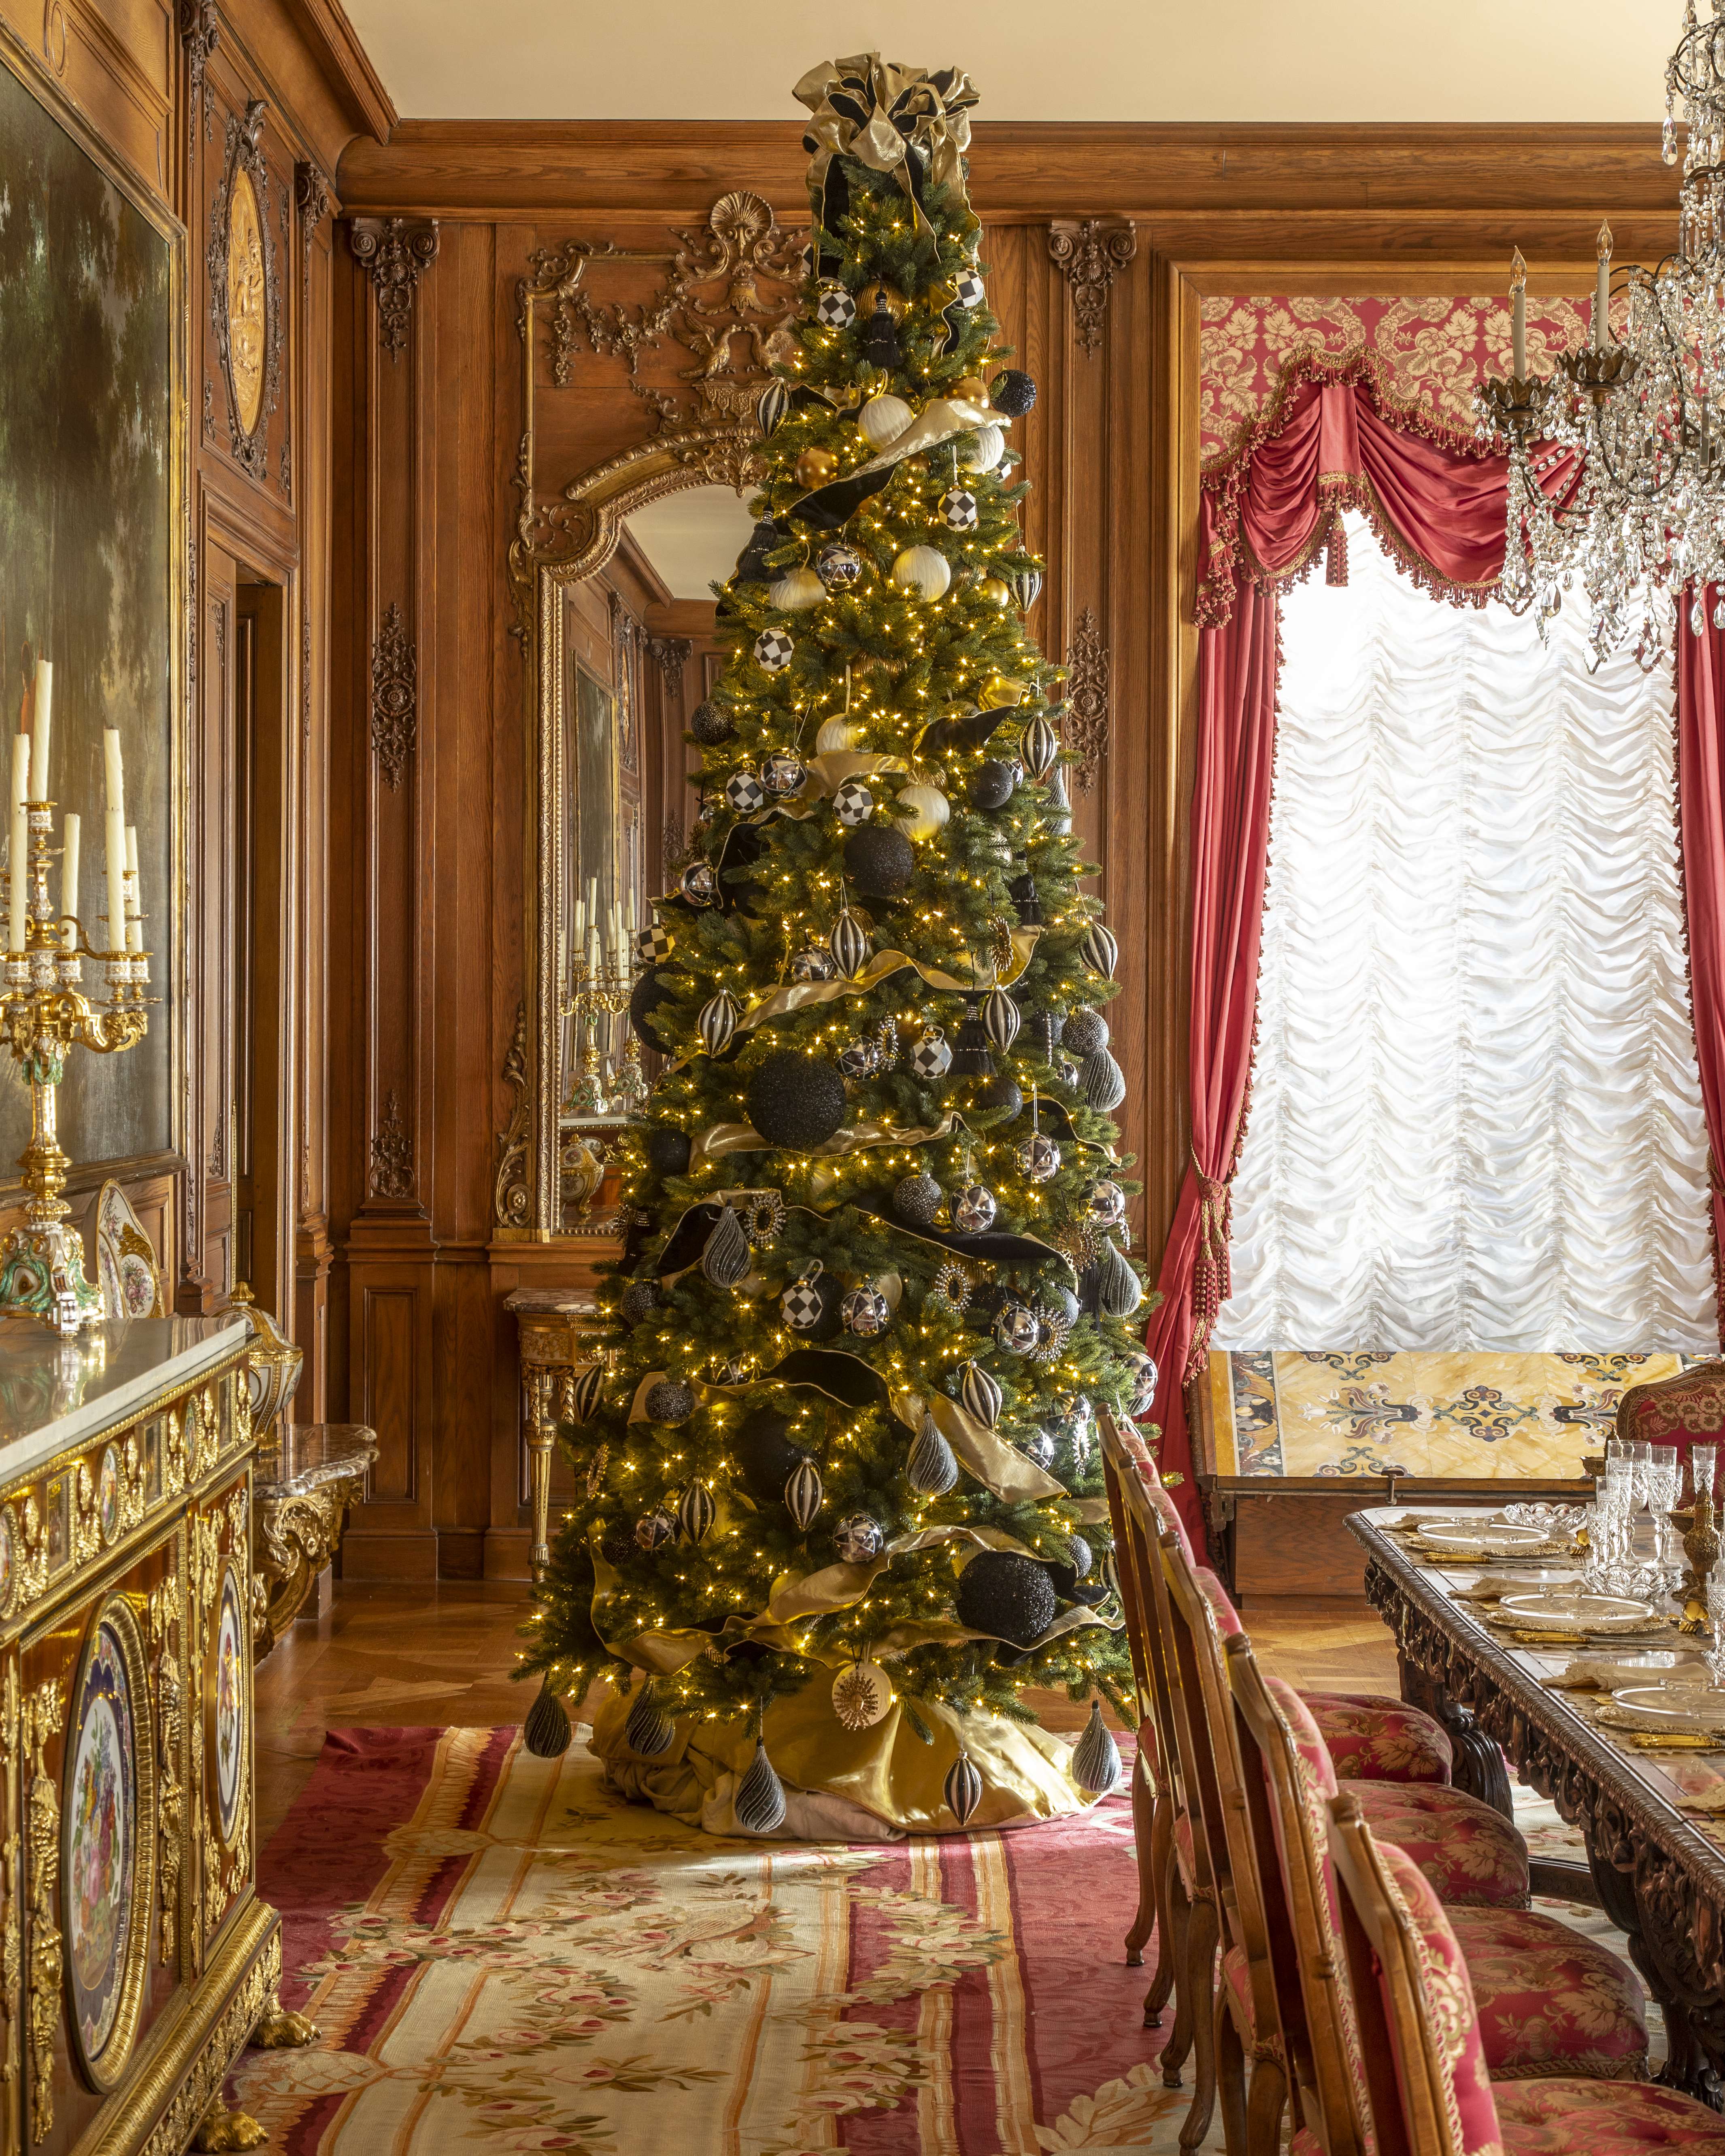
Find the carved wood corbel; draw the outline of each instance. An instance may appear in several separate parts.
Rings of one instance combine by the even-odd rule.
[[[1108,295],[1117,274],[1133,259],[1137,252],[1136,225],[1132,219],[1094,218],[1083,220],[1056,220],[1050,225],[1048,243],[1050,259],[1065,277],[1070,292],[1076,336],[1088,356],[1093,357],[1101,345]]]
[[[438,220],[393,218],[356,218],[349,223],[350,241],[354,255],[370,276],[376,298],[380,345],[398,363],[406,349],[410,317],[420,278],[437,257],[440,241]]]

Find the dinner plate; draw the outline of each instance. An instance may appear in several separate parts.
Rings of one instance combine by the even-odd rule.
[[[1630,1686],[1614,1691],[1610,1699],[1615,1712],[1612,1718],[1645,1730],[1725,1731],[1725,1693],[1689,1687],[1650,1685]]]
[[[1431,1548],[1457,1554],[1474,1551],[1495,1557],[1543,1550],[1553,1538],[1538,1529],[1500,1522],[1486,1522],[1475,1525],[1422,1526],[1419,1531],[1420,1539]]]
[[[1659,1613],[1645,1601],[1577,1589],[1558,1589],[1504,1597],[1499,1609],[1519,1629],[1530,1631],[1546,1630],[1604,1634],[1641,1631],[1659,1622]]]

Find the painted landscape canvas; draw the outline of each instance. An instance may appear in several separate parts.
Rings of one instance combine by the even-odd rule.
[[[122,735],[129,818],[137,824],[153,993],[163,998],[145,1041],[113,1058],[74,1050],[60,1095],[61,1141],[79,1165],[165,1149],[172,1142],[167,1005],[172,906],[173,368],[172,244],[9,69],[0,65],[0,727],[16,729],[23,692],[25,649],[54,664],[52,796],[84,819],[80,911],[93,937],[102,937],[102,729],[111,725]],[[0,1177],[8,1181],[28,1132],[28,1096],[8,1056],[0,1070]]]

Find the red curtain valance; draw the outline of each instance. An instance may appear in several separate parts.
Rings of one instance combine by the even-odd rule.
[[[1201,627],[1220,627],[1231,618],[1238,584],[1287,582],[1305,573],[1341,506],[1355,506],[1368,516],[1384,548],[1425,587],[1448,598],[1481,604],[1495,588],[1502,566],[1507,459],[1488,444],[1455,431],[1391,395],[1374,355],[1364,352],[1339,361],[1307,353],[1290,363],[1276,399],[1229,459],[1204,474],[1199,515],[1199,578],[1194,614]]]
[[[1158,1277],[1162,1300],[1151,1318],[1146,1342],[1161,1375],[1152,1412],[1160,1424],[1163,1470],[1184,1476],[1173,1492],[1194,1533],[1200,1529],[1184,1389],[1205,1368],[1216,1311],[1229,1293],[1230,1185],[1243,1139],[1254,1042],[1279,678],[1279,586],[1305,573],[1343,506],[1361,509],[1391,557],[1436,597],[1480,605],[1495,591],[1503,558],[1507,460],[1490,444],[1458,433],[1392,396],[1372,354],[1337,361],[1311,353],[1290,362],[1276,401],[1229,459],[1203,475],[1199,557],[1199,734],[1191,827],[1193,931],[1189,1039],[1190,1158]],[[1715,1159],[1725,1157],[1725,633],[1695,639],[1679,629],[1680,800],[1694,1008],[1706,1120]],[[1555,499],[1573,483],[1574,462],[1549,459],[1539,481]]]

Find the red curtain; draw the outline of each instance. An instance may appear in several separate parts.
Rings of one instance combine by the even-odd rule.
[[[1173,1491],[1194,1534],[1201,1530],[1184,1388],[1205,1368],[1210,1330],[1228,1290],[1229,1187],[1243,1137],[1253,1048],[1276,717],[1280,584],[1305,572],[1343,505],[1362,508],[1391,555],[1435,594],[1482,604],[1502,571],[1507,462],[1389,397],[1369,354],[1339,363],[1309,357],[1286,371],[1279,399],[1225,466],[1206,475],[1200,509],[1199,736],[1191,828],[1193,921],[1190,1050],[1191,1155],[1158,1276],[1163,1301],[1151,1317],[1146,1343],[1160,1373],[1153,1414],[1162,1426],[1161,1466],[1183,1477]],[[1725,850],[1715,854],[1714,891],[1725,901]],[[1568,472],[1545,480],[1556,492]]]
[[[1707,1132],[1717,1282],[1719,1251],[1725,1247],[1725,1193],[1722,1193],[1719,1165],[1725,1139],[1725,633],[1712,626],[1712,615],[1720,594],[1710,587],[1705,596],[1707,624],[1697,636],[1681,620],[1676,634],[1677,786],[1681,851],[1695,1035],[1702,1096]],[[1720,1289],[1721,1340],[1725,1340],[1725,1287]]]

